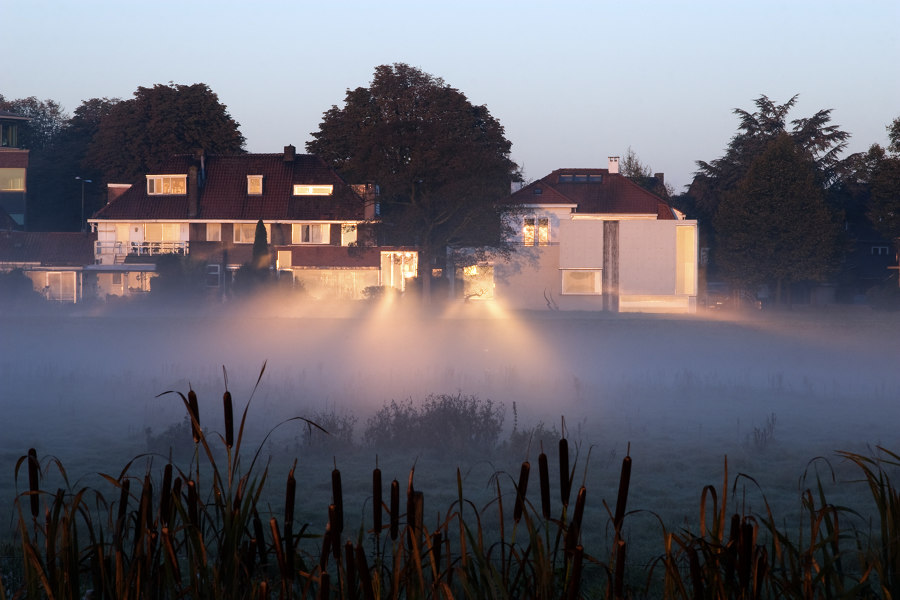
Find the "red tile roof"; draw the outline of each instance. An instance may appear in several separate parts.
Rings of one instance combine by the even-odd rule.
[[[326,220],[351,221],[364,219],[364,200],[317,156],[297,154],[292,161],[284,161],[284,153],[274,154],[212,155],[204,158],[205,177],[199,191],[196,220],[254,221],[258,220],[275,221]],[[124,220],[189,220],[189,195],[148,195],[146,181],[140,181],[95,214],[93,218]],[[191,166],[199,166],[199,161],[193,155],[178,155],[171,158],[164,167],[148,175],[188,174]],[[333,194],[329,196],[293,196],[294,184],[307,185],[333,185]],[[247,195],[247,175],[263,175],[263,193],[259,195]]]
[[[621,174],[610,174],[608,169],[585,169],[558,169],[512,194],[506,201],[515,204],[538,204],[577,205],[575,212],[579,214],[656,214],[658,219],[671,220],[676,218],[671,208],[663,199],[644,189]],[[565,176],[572,176],[571,180]]]
[[[81,266],[93,264],[95,234],[84,233],[32,232],[0,231],[0,263],[38,263],[42,266]]]

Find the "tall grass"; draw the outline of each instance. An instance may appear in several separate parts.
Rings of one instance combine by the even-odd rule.
[[[298,517],[297,506],[318,483],[303,475],[302,463],[309,455],[294,458],[285,478],[279,482],[262,456],[268,434],[256,448],[245,448],[245,430],[253,392],[235,422],[234,403],[226,378],[222,403],[224,434],[204,430],[200,418],[215,409],[215,403],[204,404],[193,389],[161,393],[182,400],[187,426],[177,429],[193,450],[184,465],[161,453],[139,455],[93,487],[71,481],[61,460],[30,450],[16,462],[17,567],[13,576],[0,577],[0,598],[96,599],[167,598],[572,598],[900,598],[900,494],[890,478],[900,465],[900,456],[880,447],[869,456],[839,451],[838,458],[853,466],[872,500],[872,507],[856,510],[829,502],[828,489],[836,481],[832,464],[823,458],[811,461],[802,479],[797,523],[779,517],[765,500],[759,513],[748,512],[736,493],[741,487],[759,487],[747,473],[730,477],[726,458],[721,485],[707,485],[700,493],[696,522],[671,531],[659,518],[659,557],[649,569],[628,563],[629,528],[637,526],[631,488],[633,465],[630,450],[622,460],[616,501],[609,506],[585,480],[575,482],[580,459],[578,443],[570,447],[564,420],[556,449],[559,480],[551,478],[551,459],[544,450],[545,427],[535,431],[516,474],[494,471],[491,499],[479,506],[465,494],[462,473],[457,468],[455,495],[448,505],[434,503],[435,491],[422,487],[423,473],[412,466],[403,486],[396,478],[386,485],[376,458],[366,510],[359,519],[346,501],[347,478],[336,461],[331,471],[330,500],[318,509],[325,525],[318,530]],[[490,419],[467,440],[481,444],[490,437],[499,418],[495,407],[454,396],[430,398],[422,414],[432,431],[445,421],[453,425],[450,439],[464,444],[465,420]],[[608,536],[604,539],[584,517],[588,503],[606,508]],[[381,417],[415,428],[415,409],[391,406]],[[293,422],[326,436],[331,433],[317,421],[295,416],[269,431]],[[529,458],[532,442],[539,447],[536,476]],[[402,435],[385,445],[402,451]],[[274,489],[284,504],[269,505]]]

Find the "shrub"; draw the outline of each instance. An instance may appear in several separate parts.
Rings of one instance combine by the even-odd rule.
[[[365,443],[380,449],[400,449],[420,451],[437,450],[443,453],[460,453],[465,455],[490,452],[496,449],[504,420],[504,409],[502,404],[496,405],[490,400],[482,400],[473,395],[454,394],[428,395],[420,406],[415,406],[410,398],[404,402],[391,401],[368,420],[364,436]]]
[[[339,449],[346,450],[354,447],[354,430],[357,420],[356,416],[331,410],[330,412],[320,412],[313,415],[310,420],[319,425],[321,430],[308,423],[301,433],[297,447],[299,452],[301,443],[304,451],[332,453]]]

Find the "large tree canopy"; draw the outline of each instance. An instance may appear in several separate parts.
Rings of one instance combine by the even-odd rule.
[[[705,245],[711,248],[712,266],[722,268],[722,274],[747,285],[759,283],[761,278],[771,283],[821,279],[823,273],[821,264],[812,264],[822,257],[836,258],[840,242],[834,231],[835,217],[819,213],[829,210],[825,192],[848,165],[839,158],[850,135],[830,122],[830,110],[820,110],[811,117],[788,121],[788,115],[798,99],[796,95],[783,104],[777,104],[764,95],[755,100],[756,112],[734,109],[739,121],[738,130],[727,146],[724,156],[710,162],[698,161],[698,169],[684,201],[704,229]],[[746,260],[753,256],[764,259],[763,246],[768,246],[768,251],[783,252],[791,243],[816,244],[818,248],[800,248],[783,256],[792,266],[786,266],[787,271],[764,267],[755,275]],[[748,249],[752,237],[759,252],[738,257],[741,248]],[[752,225],[759,218],[767,224],[765,236]],[[792,180],[780,164],[790,164],[797,170]],[[817,258],[800,259],[807,252],[815,254]]]
[[[206,84],[180,85],[171,83],[138,88],[131,99],[116,103],[101,120],[87,152],[86,164],[101,171],[108,182],[130,182],[157,168],[172,154],[187,153],[198,147],[212,154],[242,153],[245,140],[239,129],[239,125],[229,114],[214,92]]]
[[[447,247],[456,245],[485,246],[498,245],[502,240],[501,223],[496,201],[509,194],[511,181],[519,178],[518,167],[509,157],[511,144],[505,137],[503,128],[484,106],[473,105],[462,92],[449,86],[441,79],[405,64],[377,66],[370,86],[347,91],[344,106],[329,108],[306,150],[322,157],[351,183],[373,182],[379,184],[383,239],[388,243],[417,245],[420,250],[420,272],[431,267],[431,259],[441,255]]]
[[[751,163],[745,176],[740,179],[735,188],[725,193],[713,222],[719,237],[718,256],[719,266],[728,278],[742,285],[774,284],[776,292],[788,284],[799,281],[822,281],[836,265],[839,234],[839,225],[827,204],[816,165],[807,152],[787,133],[783,133],[768,143],[765,149]]]
[[[888,152],[878,145],[873,145],[866,156],[867,177],[869,185],[869,199],[867,215],[877,231],[894,242],[900,251],[900,116],[887,127],[889,135]]]

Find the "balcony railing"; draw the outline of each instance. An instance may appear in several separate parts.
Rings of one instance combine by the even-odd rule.
[[[95,241],[95,257],[99,259],[105,256],[123,257],[128,255],[145,256],[164,254],[176,254],[185,255],[189,253],[189,242],[162,241],[138,242],[104,241]]]

